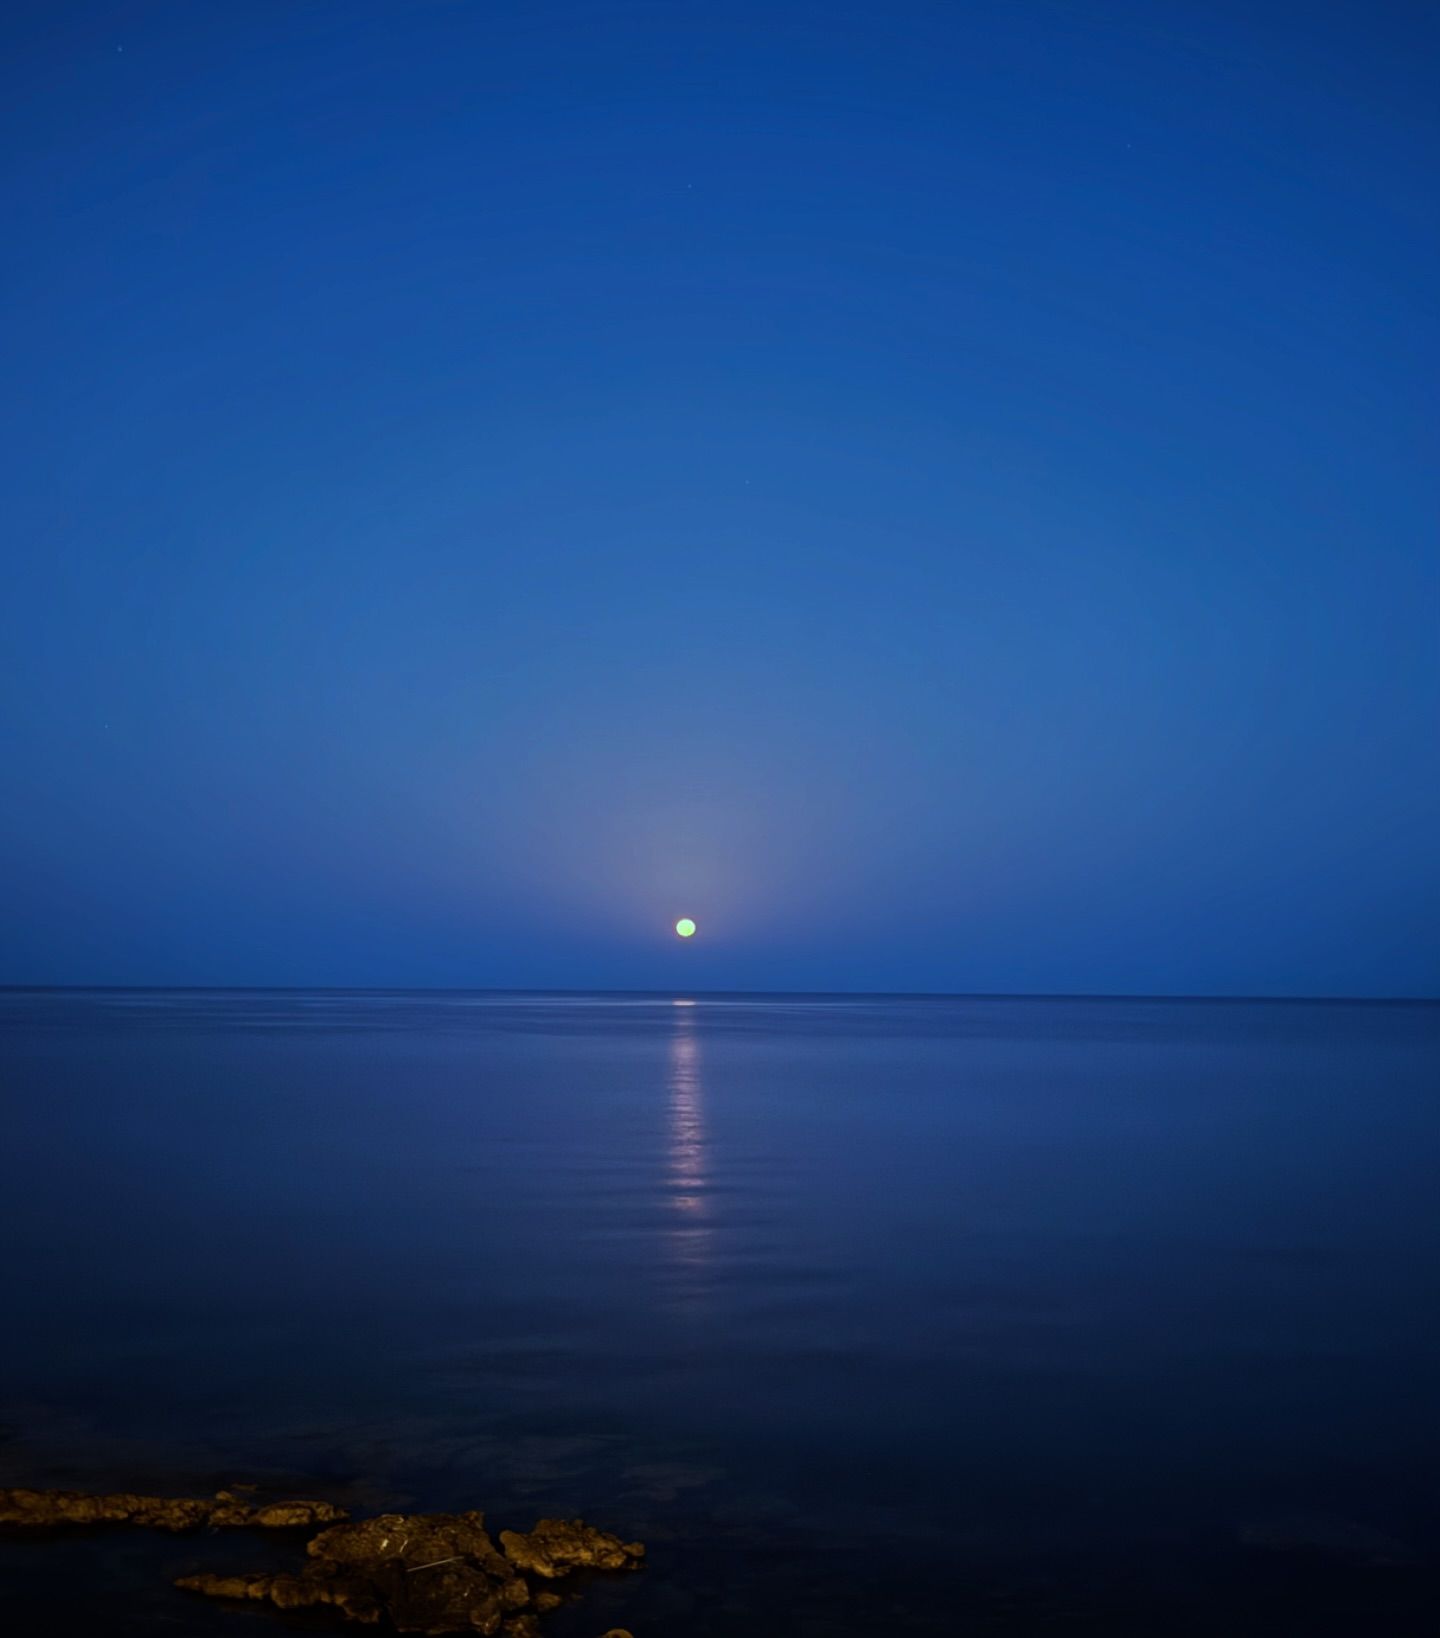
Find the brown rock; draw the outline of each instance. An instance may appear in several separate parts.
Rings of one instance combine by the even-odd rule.
[[[541,1519],[530,1533],[501,1531],[500,1540],[506,1558],[519,1569],[549,1579],[561,1577],[581,1568],[616,1570],[638,1568],[645,1550],[641,1543],[625,1543],[615,1536],[587,1525],[581,1520]]]
[[[530,1533],[503,1532],[503,1554],[486,1531],[483,1513],[384,1515],[354,1523],[330,1503],[302,1500],[254,1504],[236,1489],[205,1499],[60,1491],[0,1490],[0,1525],[49,1526],[124,1523],[173,1531],[215,1527],[303,1528],[328,1525],[307,1543],[307,1561],[297,1573],[241,1575],[204,1573],[182,1578],[176,1585],[207,1596],[269,1603],[289,1611],[329,1605],[353,1623],[388,1623],[401,1632],[436,1634],[466,1632],[505,1638],[539,1638],[538,1617],[563,1601],[548,1588],[531,1589],[526,1573],[549,1581],[580,1569],[636,1568],[645,1549],[578,1521],[541,1519]]]
[[[633,1566],[644,1549],[575,1521],[542,1520],[530,1534],[505,1533],[506,1554],[498,1552],[478,1511],[459,1514],[417,1515],[390,1514],[326,1529],[307,1544],[308,1563],[298,1575],[254,1576],[191,1575],[177,1584],[187,1589],[219,1597],[268,1600],[285,1609],[330,1604],[354,1622],[372,1623],[386,1618],[398,1631],[436,1634],[464,1631],[515,1638],[539,1638],[535,1611],[549,1611],[562,1601],[552,1592],[532,1590],[521,1569],[552,1578],[579,1567],[618,1568]]]
[[[310,1575],[220,1575],[203,1573],[178,1579],[176,1585],[183,1589],[225,1599],[267,1601],[287,1610],[332,1605],[340,1609],[347,1619],[363,1624],[378,1624],[385,1618],[383,1606],[362,1588],[352,1587]]]
[[[498,1580],[512,1580],[515,1572],[495,1546],[484,1525],[485,1514],[476,1510],[458,1514],[384,1514],[366,1520],[341,1524],[318,1533],[307,1545],[308,1556],[341,1564],[358,1563],[403,1562],[412,1572],[425,1563],[455,1559],[472,1560]]]
[[[349,1517],[345,1510],[307,1501],[284,1501],[266,1504],[253,1509],[248,1522],[260,1528],[312,1528],[316,1525],[334,1523]],[[323,1512],[317,1512],[317,1507],[323,1507]]]
[[[302,1528],[346,1519],[346,1511],[325,1502],[302,1500],[273,1503],[257,1508],[228,1491],[219,1491],[214,1498],[168,1498],[126,1493],[98,1494],[57,1490],[0,1489],[0,1525],[43,1527],[121,1523],[176,1532],[206,1527]]]

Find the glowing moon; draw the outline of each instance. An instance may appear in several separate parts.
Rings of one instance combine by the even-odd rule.
[[[696,931],[696,924],[690,917],[682,917],[675,923],[675,933],[684,940],[693,936]]]

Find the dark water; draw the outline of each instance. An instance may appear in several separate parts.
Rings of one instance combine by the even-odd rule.
[[[0,1483],[151,1486],[176,1491],[246,1479],[338,1497],[362,1508],[483,1506],[502,1525],[574,1511],[652,1544],[645,1575],[597,1585],[586,1609],[554,1618],[560,1638],[623,1623],[643,1638],[772,1633],[1431,1633],[1440,1598],[1440,1009],[1421,1006],[884,999],[666,999],[314,993],[26,994],[0,994],[4,1099]],[[0,1573],[27,1630],[194,1634],[275,1632],[282,1617],[184,1600],[168,1574],[283,1551],[254,1539],[172,1540],[126,1534],[0,1543]],[[60,1569],[61,1603],[40,1615],[41,1582]]]

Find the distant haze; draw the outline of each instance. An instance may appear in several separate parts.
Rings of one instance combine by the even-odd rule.
[[[1440,992],[1440,573],[1434,464],[1438,12],[1408,5],[580,4],[324,2],[302,6],[21,4],[8,11],[2,80],[4,584],[0,600],[0,982],[1426,995]]]

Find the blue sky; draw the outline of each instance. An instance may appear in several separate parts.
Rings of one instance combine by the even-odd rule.
[[[4,544],[0,981],[1380,994],[1440,991],[1440,554],[1436,534],[1437,20],[1408,5],[579,5],[340,0],[320,4],[22,5],[8,9],[2,82]],[[668,931],[682,912],[701,926],[688,946]]]

